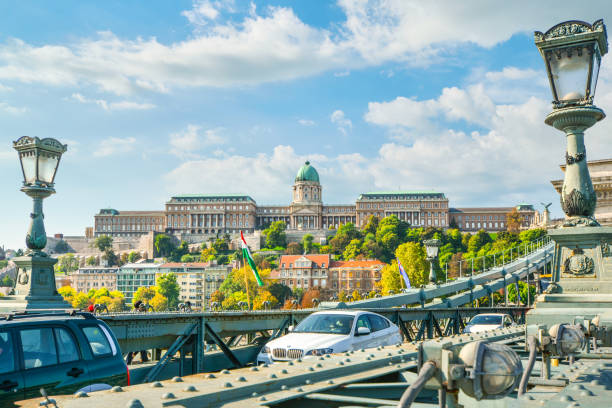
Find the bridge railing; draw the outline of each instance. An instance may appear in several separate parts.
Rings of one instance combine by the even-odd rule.
[[[453,262],[446,262],[441,266],[445,272],[445,281],[449,280],[449,268],[452,275],[459,275],[455,277],[471,276],[475,274],[484,272],[493,268],[511,264],[516,261],[524,257],[537,251],[551,242],[550,236],[546,235],[535,240],[518,244],[500,252]]]

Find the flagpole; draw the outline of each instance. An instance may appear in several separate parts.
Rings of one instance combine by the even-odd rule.
[[[247,274],[246,266],[244,262],[244,253],[243,251],[242,261],[242,265],[241,269],[244,268],[244,277],[246,290],[247,298],[247,309],[250,310],[250,299],[249,286]]]

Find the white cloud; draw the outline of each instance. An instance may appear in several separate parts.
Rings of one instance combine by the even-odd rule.
[[[136,139],[132,137],[122,138],[114,137],[110,137],[99,142],[98,148],[94,152],[94,156],[98,157],[102,157],[131,152],[135,146],[136,142]]]
[[[192,158],[200,156],[204,148],[216,145],[220,145],[226,143],[225,139],[222,135],[224,128],[218,128],[203,130],[201,126],[190,124],[183,130],[170,135],[171,153],[182,158]]]
[[[313,120],[307,119],[299,119],[298,122],[300,125],[308,127],[313,126],[316,124]]]
[[[147,110],[151,109],[156,108],[156,105],[149,103],[139,103],[127,100],[114,102],[109,102],[103,99],[90,99],[86,98],[79,93],[73,93],[70,98],[81,103],[92,103],[96,104],[101,107],[106,111],[125,110]]]
[[[225,10],[233,12],[234,0],[222,1],[200,0],[193,0],[192,9],[184,11],[180,14],[188,19],[189,22],[197,28],[207,25],[211,21],[216,20],[219,16],[221,11]]]
[[[206,86],[222,87],[288,80],[330,71],[342,72],[391,61],[412,65],[426,65],[438,60],[462,44],[475,44],[482,47],[490,47],[508,39],[514,34],[546,29],[559,21],[570,18],[579,18],[589,21],[612,12],[612,3],[602,0],[592,1],[588,9],[578,2],[569,2],[560,7],[553,1],[483,2],[479,0],[426,2],[415,0],[340,0],[339,5],[346,15],[346,20],[327,29],[315,27],[305,23],[288,7],[267,7],[259,15],[253,6],[240,22],[219,18],[219,12],[229,10],[226,2],[201,0],[195,2],[192,9],[183,13],[195,26],[206,24],[206,29],[183,41],[164,45],[154,38],[122,39],[109,32],[100,32],[97,38],[84,39],[68,45],[52,44],[36,46],[17,39],[11,39],[0,45],[0,80],[61,86],[96,85],[102,90],[118,94],[128,94],[138,90],[167,92],[173,87],[189,87]]]
[[[339,129],[345,136],[349,130],[352,129],[352,123],[350,119],[346,118],[345,113],[341,110],[336,110],[331,114],[330,119],[332,123],[336,124]]]
[[[28,109],[24,107],[17,107],[7,104],[9,103],[4,102],[0,102],[0,110],[12,115],[19,115],[25,113]]]
[[[0,92],[12,92],[14,89],[12,87],[6,86],[2,84],[0,84]]]

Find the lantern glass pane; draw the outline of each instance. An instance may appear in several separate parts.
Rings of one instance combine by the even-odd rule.
[[[597,84],[600,62],[601,57],[598,52],[595,52],[593,58],[593,68],[591,84],[590,96],[594,96]]]
[[[590,61],[589,51],[584,47],[572,47],[564,49],[558,50],[553,52],[550,58],[551,77],[552,76],[559,101],[571,101],[584,99],[587,87],[588,76]],[[580,54],[577,49],[580,49]]]
[[[488,396],[492,396],[502,394],[514,385],[517,374],[519,375],[522,370],[518,369],[521,365],[520,361],[512,350],[508,346],[502,347],[496,344],[488,344],[483,355],[482,368],[482,386],[484,394]]]
[[[34,151],[27,151],[20,154],[20,157],[23,169],[25,181],[26,184],[31,184],[35,183],[37,178],[36,171],[36,155]]]
[[[426,250],[428,257],[435,257],[436,255],[436,247],[431,245],[427,245],[426,248]]]
[[[53,183],[55,173],[58,163],[59,159],[59,155],[51,153],[41,152],[39,159],[39,173],[40,181],[47,183]]]

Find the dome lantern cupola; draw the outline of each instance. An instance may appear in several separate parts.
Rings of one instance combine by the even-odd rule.
[[[318,173],[315,168],[311,166],[309,161],[306,161],[304,165],[300,168],[296,176],[295,180],[296,182],[301,181],[309,181],[319,183],[319,177]]]

